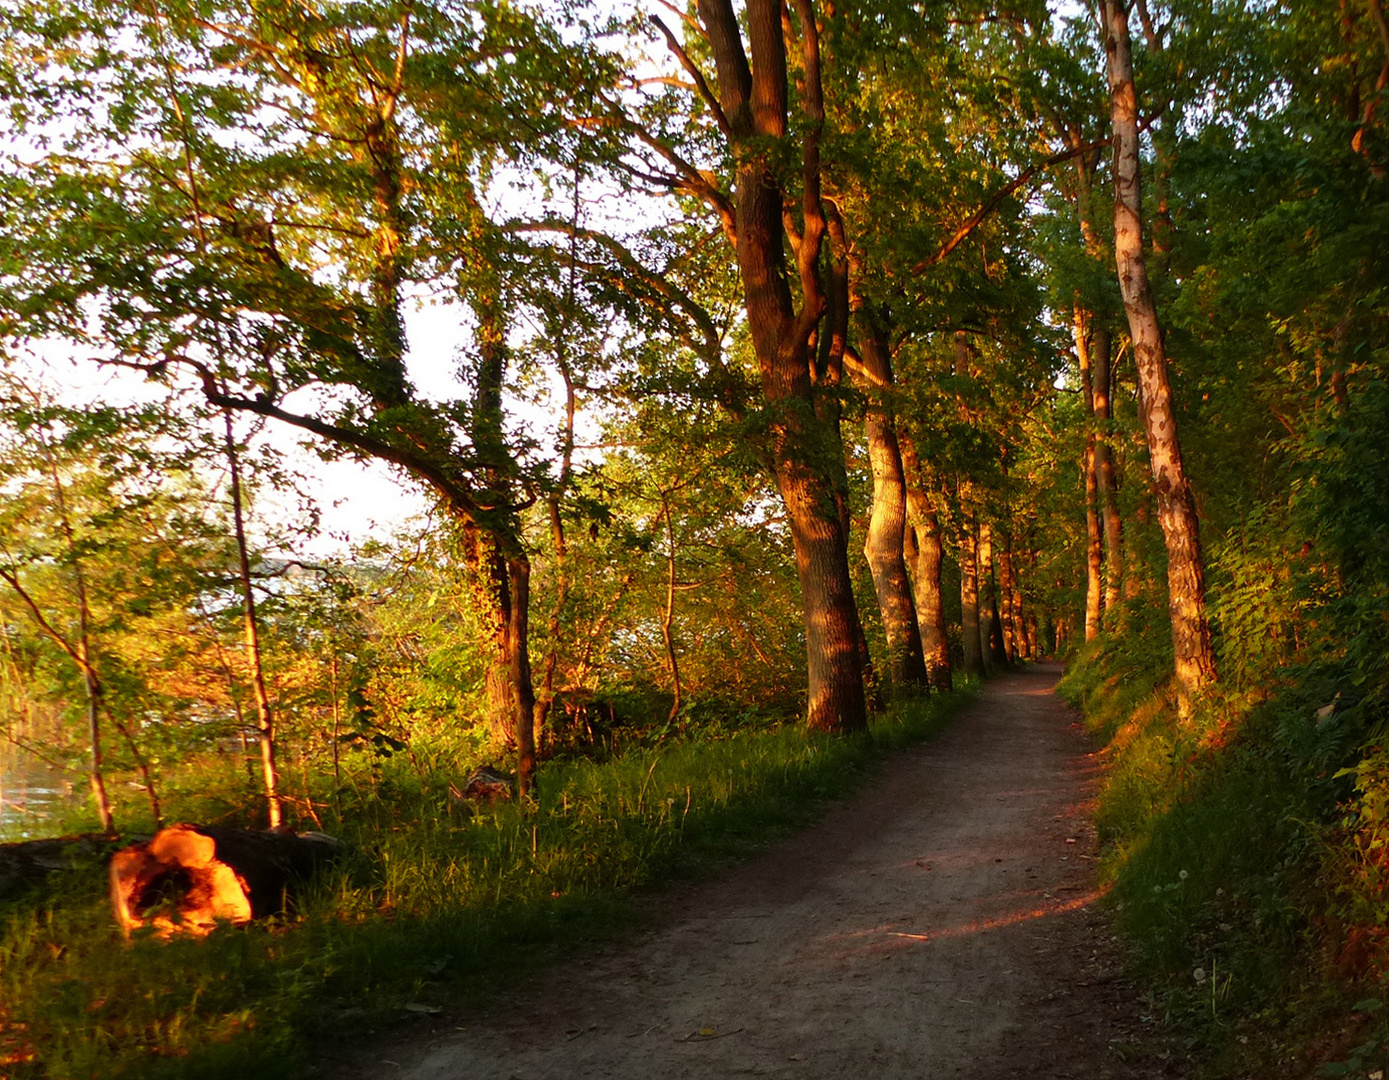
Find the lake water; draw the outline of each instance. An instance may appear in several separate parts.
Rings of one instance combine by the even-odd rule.
[[[54,811],[80,797],[74,786],[81,783],[82,778],[60,772],[43,762],[28,755],[11,753],[0,753],[0,842],[10,842],[52,835],[53,829],[51,822]]]

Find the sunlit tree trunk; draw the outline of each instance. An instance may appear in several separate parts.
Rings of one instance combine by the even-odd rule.
[[[1092,501],[1089,496],[1090,472],[1094,474],[1100,529],[1103,539],[1103,593],[1101,607],[1104,615],[1117,611],[1123,574],[1122,530],[1117,497],[1117,481],[1110,435],[1112,338],[1106,315],[1090,311],[1078,298],[1073,308],[1073,333],[1080,366],[1088,420],[1086,444],[1087,494],[1087,579],[1086,634],[1089,641],[1100,617],[1092,598],[1095,531],[1089,517]],[[1074,161],[1076,180],[1076,204],[1084,248],[1092,260],[1102,265],[1108,261],[1104,241],[1094,223],[1093,174],[1097,163],[1088,154],[1079,154]],[[1067,132],[1073,146],[1081,146],[1080,131],[1073,129]]]
[[[993,530],[991,522],[980,522],[977,567],[980,617],[981,646],[987,667],[1007,666],[1008,660],[1003,642],[997,584],[995,577]]]
[[[973,510],[962,499],[959,531],[959,559],[961,585],[963,668],[967,674],[981,675],[985,674],[985,653],[981,647],[978,563],[978,529]]]
[[[1015,598],[1014,579],[1011,539],[1005,534],[998,555],[998,587],[1000,598],[1000,615],[1005,658],[1008,663],[1012,663],[1021,657],[1021,650],[1015,628],[1016,622],[1014,607]]]
[[[928,683],[921,635],[903,553],[907,516],[907,497],[902,455],[891,409],[881,398],[893,381],[887,346],[874,327],[868,326],[861,338],[861,358],[870,383],[870,398],[865,417],[865,432],[873,483],[872,503],[864,550],[872,575],[888,647],[887,675],[892,685],[901,688],[922,688]]]
[[[679,714],[681,706],[681,679],[678,660],[673,637],[673,626],[676,589],[676,547],[669,496],[668,492],[662,491],[662,513],[667,535],[667,587],[662,622],[662,634],[672,686],[672,703],[667,722],[673,723]]]
[[[1162,333],[1144,259],[1141,220],[1141,182],[1137,110],[1127,12],[1122,0],[1102,0],[1101,8],[1110,90],[1114,145],[1116,262],[1146,415],[1146,428],[1159,520],[1168,554],[1168,585],[1179,711],[1189,716],[1195,698],[1217,678],[1211,635],[1205,611],[1204,576],[1195,501],[1184,469]]]
[[[274,829],[282,826],[282,810],[279,789],[273,712],[264,676],[257,609],[245,530],[242,480],[230,409],[224,409],[225,447],[229,468],[234,531],[238,555],[238,572],[243,604],[243,632],[256,710],[262,781],[267,800],[269,827]]]
[[[813,358],[811,390],[816,416],[823,430],[829,434],[834,450],[823,459],[827,476],[832,487],[841,530],[847,544],[852,528],[848,473],[843,442],[842,419],[843,409],[842,396],[849,331],[851,301],[848,239],[839,213],[832,208],[825,216],[826,235],[830,242],[825,269],[825,313],[809,353]],[[868,709],[877,710],[884,706],[883,687],[877,675],[866,636],[856,609],[855,620],[858,653]],[[795,231],[783,217],[788,234]],[[799,247],[801,237],[797,235],[792,238]]]
[[[820,250],[827,226],[820,199],[819,137],[823,124],[818,35],[810,0],[796,0],[792,7],[798,18],[805,64],[804,125],[801,135],[802,225],[795,256],[802,295],[799,311],[793,301],[786,268],[780,148],[787,136],[788,74],[780,0],[749,0],[745,15],[752,63],[743,45],[741,24],[729,0],[698,0],[698,15],[707,33],[717,72],[719,100],[736,160],[734,227],[749,329],[770,414],[770,458],[788,518],[802,591],[807,649],[807,724],[816,730],[843,731],[866,727],[867,707],[859,643],[862,633],[852,589],[847,541],[836,506],[832,469],[826,464],[838,450],[838,434],[816,414],[807,345],[826,307],[819,277]]]
[[[943,548],[942,530],[936,505],[925,486],[925,475],[913,439],[899,432],[899,444],[907,485],[908,527],[905,548],[913,563],[913,584],[923,655],[931,685],[937,690],[950,691],[953,685],[942,582]]]
[[[460,514],[468,557],[477,581],[476,605],[489,638],[492,660],[485,677],[490,719],[495,742],[517,748],[519,790],[524,794],[532,790],[537,762],[535,739],[535,701],[529,652],[530,562],[520,535],[520,525],[510,504],[512,459],[503,430],[502,390],[507,357],[504,326],[494,297],[479,295],[472,298],[478,321],[478,355],[472,429],[473,443],[482,464],[486,490],[478,501],[495,509],[474,508]]]
[[[1092,324],[1091,347],[1093,390],[1093,411],[1097,427],[1095,443],[1095,462],[1105,547],[1104,566],[1104,609],[1107,617],[1112,617],[1120,604],[1124,566],[1123,532],[1118,500],[1118,480],[1110,429],[1112,418],[1112,335],[1100,319]]]
[[[1103,592],[1103,556],[1102,527],[1099,509],[1099,484],[1096,463],[1096,437],[1094,425],[1094,400],[1090,348],[1089,313],[1077,305],[1074,311],[1073,331],[1079,364],[1082,395],[1085,407],[1086,433],[1083,461],[1086,525],[1086,581],[1084,630],[1086,642],[1093,640],[1101,631]]]

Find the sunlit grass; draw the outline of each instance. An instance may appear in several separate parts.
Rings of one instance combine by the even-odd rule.
[[[0,1060],[14,1077],[175,1076],[262,1078],[302,1076],[317,1040],[344,1034],[359,1037],[418,1011],[480,996],[515,980],[558,950],[612,932],[634,919],[631,892],[747,852],[814,814],[827,798],[843,793],[883,751],[928,736],[970,696],[968,691],[900,705],[861,737],[815,737],[794,726],[638,748],[606,762],[552,762],[543,770],[537,804],[506,804],[465,817],[447,801],[448,773],[414,773],[400,758],[382,764],[336,798],[343,814],[332,827],[352,844],[352,856],[316,882],[292,917],[270,924],[223,929],[202,941],[122,940],[108,910],[101,867],[94,864],[54,881],[44,895],[0,908]]]
[[[1072,665],[1061,689],[1086,710],[1088,726],[1106,742],[1107,769],[1094,812],[1105,846],[1101,869],[1118,922],[1130,944],[1137,976],[1155,990],[1163,1014],[1182,1025],[1190,1045],[1206,1056],[1212,1075],[1283,1072],[1297,1054],[1340,1054],[1319,1042],[1327,1031],[1369,1023],[1359,1009],[1389,995],[1336,967],[1337,903],[1332,894],[1342,843],[1336,831],[1351,781],[1337,777],[1332,757],[1310,748],[1315,727],[1313,706],[1299,698],[1277,698],[1258,703],[1215,692],[1191,722],[1179,723],[1157,664],[1111,644],[1095,648]]]

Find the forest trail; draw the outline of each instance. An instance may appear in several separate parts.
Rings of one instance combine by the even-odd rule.
[[[880,1078],[1136,1078],[1178,1074],[1159,1055],[1158,1025],[1142,1015],[1143,1002],[1119,977],[1115,945],[1096,906],[1095,835],[1086,811],[1099,766],[1070,709],[1052,693],[1060,667],[1044,665],[992,680],[979,699],[938,738],[904,752],[815,825],[706,882],[661,893],[651,930],[632,939],[563,963],[482,1013],[450,1018],[444,1031],[372,1048],[350,1065],[346,1076],[417,1080],[572,1080],[583,1077],[658,1080],[737,1077]]]

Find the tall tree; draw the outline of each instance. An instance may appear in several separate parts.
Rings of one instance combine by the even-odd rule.
[[[730,0],[698,0],[698,26],[714,62],[713,87],[670,33],[666,38],[693,77],[703,105],[714,115],[725,150],[734,162],[731,196],[714,189],[704,175],[668,150],[681,174],[679,185],[714,206],[734,249],[742,280],[744,310],[766,404],[767,450],[793,537],[804,608],[808,677],[807,723],[815,729],[845,731],[863,727],[867,720],[860,624],[849,571],[847,538],[836,495],[836,473],[843,469],[837,418],[817,407],[817,395],[835,388],[818,384],[810,345],[828,305],[820,267],[828,226],[821,198],[821,144],[825,121],[819,23],[813,0],[797,0],[784,23],[782,5],[772,0],[748,0],[742,21]],[[799,117],[792,128],[788,38],[800,51]],[[798,184],[790,181],[783,163],[789,153],[799,159]],[[796,298],[786,257],[788,242],[794,251]]]
[[[1181,711],[1189,714],[1198,695],[1217,679],[1215,656],[1205,606],[1205,585],[1198,519],[1193,494],[1184,467],[1163,336],[1143,249],[1139,121],[1126,0],[1100,0],[1100,14],[1111,99],[1111,120],[1114,142],[1114,213],[1117,274],[1124,302],[1138,376],[1159,519],[1168,556],[1167,578],[1177,686]]]
[[[5,224],[5,266],[26,268],[3,298],[10,333],[67,337],[95,360],[113,357],[164,379],[191,370],[212,406],[268,417],[319,438],[328,453],[389,462],[428,488],[466,538],[492,657],[490,718],[498,737],[518,747],[523,787],[534,768],[528,631],[529,563],[518,516],[548,481],[548,463],[521,454],[523,444],[497,417],[509,312],[559,265],[499,239],[479,199],[501,162],[573,158],[580,143],[570,122],[583,98],[612,77],[589,49],[528,14],[491,8],[395,2],[307,10],[245,0],[208,17],[192,5],[80,6],[55,36],[39,5],[20,4],[6,16],[12,37],[35,46],[6,60],[14,85],[33,85],[32,71],[52,62],[52,92],[13,108],[19,129],[39,137],[96,94],[92,123],[64,135],[65,151],[41,154],[7,179],[7,197],[49,206],[53,215],[44,233],[11,216]],[[424,292],[444,296],[459,311],[484,310],[462,399],[445,401],[417,387],[405,331],[405,310]],[[84,68],[87,46],[98,39],[118,43],[105,62],[124,71],[120,80],[89,83]]]

